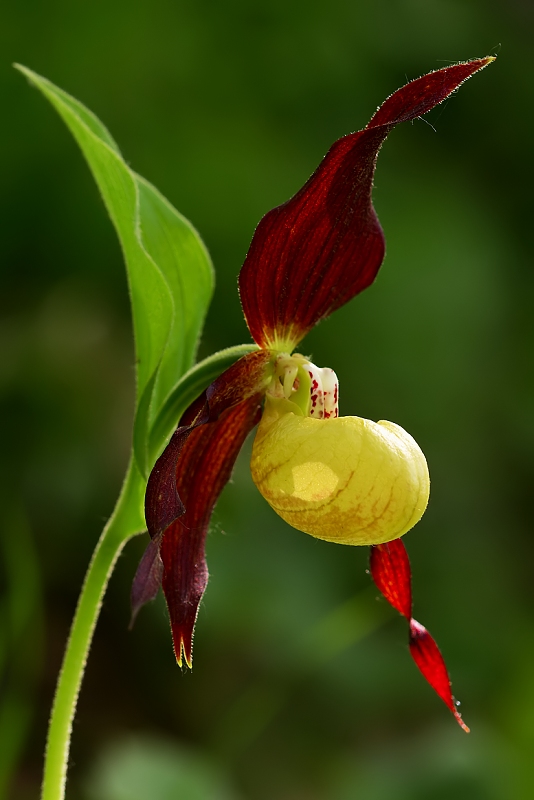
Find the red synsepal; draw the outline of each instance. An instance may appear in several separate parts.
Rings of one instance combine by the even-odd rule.
[[[452,694],[450,680],[444,660],[435,641],[425,628],[412,617],[411,571],[408,556],[401,538],[388,543],[371,546],[370,571],[375,583],[389,603],[409,621],[410,629],[409,645],[411,654],[417,666],[427,681],[449,708],[464,731],[470,732],[459,713]]]
[[[252,397],[224,412],[216,422],[208,423],[194,429],[183,448],[178,461],[176,473],[177,489],[186,509],[184,514],[173,522],[165,531],[160,550],[163,567],[162,585],[169,611],[175,652],[178,663],[181,664],[182,652],[188,666],[191,666],[193,631],[199,605],[208,580],[208,573],[205,557],[205,539],[214,506],[223,488],[229,479],[237,456],[248,433],[259,420],[261,409],[258,397]]]
[[[392,128],[400,122],[417,118],[441,102],[472,74],[494,60],[486,58],[455,65],[431,73],[409,83],[388,98],[364,130],[343,137],[333,145],[315,172],[300,191],[289,201],[266,214],[257,227],[239,277],[240,296],[246,320],[254,340],[262,347],[295,347],[311,328],[372,283],[383,260],[385,249],[384,236],[371,202],[371,193],[376,158],[381,145]]]
[[[246,436],[259,420],[262,399],[270,374],[269,364],[273,356],[267,351],[258,351],[244,356],[213,382],[183,415],[181,423],[154,467],[148,481],[145,503],[145,516],[151,540],[138,568],[132,587],[132,620],[143,604],[154,598],[162,582],[169,611],[177,660],[181,664],[182,653],[190,667],[193,630],[198,608],[208,577],[204,554],[204,544],[211,514],[222,489],[229,478],[238,453]]]

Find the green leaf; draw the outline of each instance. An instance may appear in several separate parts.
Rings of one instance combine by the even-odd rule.
[[[172,330],[158,374],[156,391],[158,399],[153,402],[156,411],[176,382],[194,363],[200,333],[202,329],[206,312],[213,292],[214,274],[208,253],[195,229],[150,183],[136,175],[139,192],[141,231],[143,242],[148,252],[164,274],[178,310],[176,298],[180,298],[179,313],[175,313]]]
[[[160,454],[187,407],[196,399],[207,386],[240,358],[248,353],[258,350],[258,346],[254,344],[236,346],[222,350],[205,359],[197,364],[179,380],[167,397],[154,421],[150,433],[149,448],[151,466]]]
[[[114,140],[99,120],[77,100],[24,66],[15,65],[44,95],[59,113],[79,145],[88,163],[120,240],[126,264],[132,309],[137,371],[137,396],[134,432],[134,451],[141,473],[146,476],[148,467],[147,448],[150,420],[157,414],[162,401],[180,378],[193,364],[198,340],[213,289],[213,272],[208,253],[196,231],[152,185],[132,171],[124,161]]]

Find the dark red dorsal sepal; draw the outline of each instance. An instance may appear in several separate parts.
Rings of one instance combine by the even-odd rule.
[[[389,603],[408,620],[410,628],[409,646],[411,654],[417,666],[427,681],[455,716],[458,723],[466,733],[470,731],[460,714],[451,691],[451,683],[443,657],[435,641],[425,628],[412,617],[411,570],[407,552],[401,539],[396,539],[388,543],[371,546],[370,571],[375,583]]]
[[[431,73],[409,83],[390,96],[376,113],[364,130],[345,136],[334,143],[315,172],[299,192],[287,202],[267,213],[257,227],[239,277],[240,296],[247,324],[255,341],[261,346],[291,351],[311,328],[372,283],[381,265],[385,250],[384,236],[371,201],[371,195],[376,158],[381,145],[394,125],[419,117],[447,98],[467,78],[494,60],[490,57],[454,65]]]

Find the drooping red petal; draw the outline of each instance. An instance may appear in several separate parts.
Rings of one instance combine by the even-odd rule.
[[[300,191],[289,201],[266,214],[257,227],[239,278],[240,296],[246,320],[254,340],[262,347],[293,349],[312,327],[372,283],[383,260],[385,249],[384,236],[371,202],[371,193],[376,158],[381,145],[393,127],[400,122],[415,119],[443,101],[468,77],[495,59],[485,58],[451,66],[431,73],[409,83],[388,98],[364,130],[343,137],[333,145],[315,172]]]
[[[189,666],[191,661],[192,637],[197,611],[208,577],[204,554],[204,544],[211,514],[221,491],[228,479],[243,441],[259,419],[262,398],[269,379],[272,356],[268,351],[257,351],[246,355],[217,378],[185,412],[180,425],[154,467],[149,478],[145,500],[145,516],[151,541],[137,571],[132,588],[132,620],[143,604],[155,596],[161,579],[170,615],[177,661],[181,664],[182,651]]]
[[[469,729],[461,717],[452,694],[450,680],[444,660],[435,641],[425,628],[412,617],[411,584],[411,571],[408,556],[401,538],[388,543],[371,546],[370,571],[377,586],[389,603],[409,621],[410,629],[409,645],[411,654],[417,666],[427,681],[449,708],[464,731],[469,732]]]

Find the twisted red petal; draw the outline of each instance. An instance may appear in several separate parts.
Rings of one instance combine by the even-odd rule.
[[[408,555],[400,538],[387,543],[371,546],[370,567],[372,576],[377,586],[389,603],[410,622],[410,636],[409,645],[411,654],[417,666],[427,681],[449,708],[464,731],[470,732],[458,710],[452,694],[450,680],[444,660],[435,641],[425,628],[412,617],[411,584],[411,573]]]
[[[205,538],[213,509],[222,489],[230,477],[237,455],[247,435],[260,418],[262,398],[270,375],[269,367],[272,357],[268,351],[258,351],[244,356],[212,383],[184,414],[180,425],[154,467],[148,481],[145,503],[145,514],[151,541],[137,571],[132,588],[132,618],[136,615],[142,605],[156,595],[161,580],[169,611],[176,657],[180,665],[183,652],[187,665],[191,665],[193,631],[198,609],[208,578],[204,552]]]
[[[370,567],[372,576],[378,588],[391,605],[409,621],[412,615],[411,569],[405,548],[401,539],[397,539],[385,544],[371,547],[370,558]]]
[[[484,58],[452,66],[431,73],[409,83],[388,98],[364,130],[343,137],[333,145],[315,172],[300,191],[289,201],[266,214],[258,225],[239,277],[240,296],[246,320],[254,340],[262,347],[293,349],[311,328],[372,283],[383,260],[385,249],[384,236],[371,202],[372,183],[378,151],[391,129],[400,122],[415,119],[443,101],[468,77],[491,62],[494,58]]]

